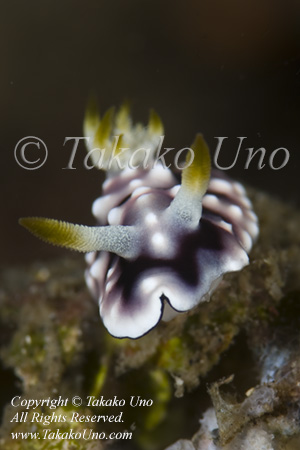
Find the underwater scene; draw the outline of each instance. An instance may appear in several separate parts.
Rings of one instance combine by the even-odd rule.
[[[1,173],[3,211],[1,224],[0,285],[0,450],[295,450],[300,448],[300,226],[299,169],[300,65],[299,42],[300,6],[295,2],[248,1],[125,1],[75,0],[28,2],[15,1],[1,5],[3,63],[1,75],[3,135]]]

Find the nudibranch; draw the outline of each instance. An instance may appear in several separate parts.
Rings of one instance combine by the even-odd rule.
[[[189,152],[179,185],[173,172],[158,162],[149,168],[139,166],[121,169],[116,164],[109,167],[109,159],[116,136],[120,138],[115,151],[125,160],[138,148],[149,149],[153,161],[163,132],[163,127],[158,116],[152,111],[147,127],[132,124],[128,107],[124,105],[116,112],[111,109],[101,119],[95,107],[88,108],[84,123],[85,134],[89,139],[88,149],[95,165],[107,171],[107,178],[103,185],[102,196],[94,201],[92,211],[97,220],[97,226],[91,227],[44,218],[32,217],[20,219],[20,224],[38,237],[50,243],[87,253],[86,282],[91,292],[99,302],[100,314],[104,324],[111,335],[118,338],[139,338],[156,326],[161,318],[168,321],[179,312],[186,312],[209,298],[225,273],[239,270],[249,263],[248,254],[259,232],[257,217],[242,185],[226,177],[220,172],[211,171],[209,150],[201,134],[197,135],[191,147],[194,159]],[[105,149],[109,153],[99,160],[99,149]],[[129,152],[126,157],[120,148],[126,147]]]

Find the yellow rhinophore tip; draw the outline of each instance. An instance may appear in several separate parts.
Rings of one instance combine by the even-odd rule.
[[[193,155],[189,151],[186,161],[186,167],[187,168],[183,169],[182,176],[181,185],[184,191],[194,195],[194,194],[198,195],[202,198],[205,193],[207,189],[210,178],[211,170],[211,163],[209,151],[208,147],[202,135],[198,133],[191,147],[193,151]],[[191,163],[191,158],[193,159]]]
[[[195,139],[191,147],[192,152],[189,152],[186,160],[185,167],[182,172],[181,186],[170,205],[168,212],[174,216],[189,227],[195,228],[198,227],[202,212],[202,199],[207,189],[210,178],[211,167],[209,149],[201,134],[198,134]]]
[[[33,217],[19,218],[19,223],[37,237],[51,244],[83,252],[88,252],[94,250],[95,246],[95,238],[93,238],[93,234],[88,231],[93,227],[88,227],[69,223],[52,219]]]
[[[37,217],[28,217],[19,219],[19,223],[37,237],[51,244],[68,248],[74,250],[84,252],[98,251],[102,250],[114,253],[125,258],[132,258],[136,257],[136,252],[138,248],[135,244],[137,240],[137,232],[130,226],[93,226],[95,227],[74,224],[57,220]]]

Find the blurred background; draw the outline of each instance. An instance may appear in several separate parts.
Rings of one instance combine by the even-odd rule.
[[[246,152],[241,152],[238,162],[230,172],[231,176],[289,202],[299,205],[299,139],[298,134],[300,89],[299,26],[300,3],[296,0],[196,0],[179,1],[173,0],[103,0],[20,1],[11,0],[0,4],[1,96],[1,184],[2,198],[0,262],[1,266],[57,256],[65,251],[44,244],[31,236],[17,224],[18,217],[34,215],[56,218],[93,225],[94,221],[90,211],[92,202],[100,194],[103,175],[97,170],[86,171],[83,166],[85,146],[80,144],[74,163],[75,170],[64,170],[71,155],[71,144],[62,145],[66,136],[82,136],[82,120],[88,96],[92,91],[96,94],[102,112],[112,105],[118,105],[126,98],[131,101],[134,120],[146,122],[150,108],[154,108],[163,120],[166,135],[164,146],[180,149],[191,144],[196,132],[202,132],[209,144],[213,156],[216,146],[216,136],[228,136],[220,162],[230,166],[237,150],[237,136],[247,136],[244,147],[266,147],[266,168],[257,170],[257,159],[245,170]],[[29,135],[38,137],[46,143],[49,154],[47,162],[40,169],[30,171],[19,167],[14,158],[14,146],[22,138]],[[290,160],[282,170],[274,171],[267,167],[270,154],[279,146],[289,149]],[[27,156],[36,156],[33,149]]]

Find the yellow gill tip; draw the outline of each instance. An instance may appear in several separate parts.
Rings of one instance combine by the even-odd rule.
[[[101,148],[101,147],[105,147],[110,137],[112,130],[115,111],[115,107],[110,107],[106,112],[98,125],[94,139],[94,146]]]
[[[95,95],[90,95],[87,104],[84,117],[83,128],[85,136],[90,136],[94,134],[100,122],[100,114],[98,104]]]
[[[129,101],[125,100],[119,109],[116,115],[115,123],[116,125],[116,129],[120,130],[121,132],[125,132],[130,130],[132,124],[130,116],[130,106]]]
[[[151,108],[149,116],[148,129],[151,135],[152,134],[159,135],[163,135],[164,131],[164,128],[161,120],[158,114],[152,109]]]

